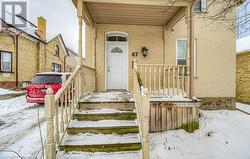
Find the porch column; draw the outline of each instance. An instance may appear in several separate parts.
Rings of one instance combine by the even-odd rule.
[[[167,27],[165,24],[163,27],[163,32],[164,30],[163,35],[163,44],[164,44],[163,49],[164,51],[163,53],[164,57],[163,55],[164,60],[163,58],[163,64],[164,64],[168,63],[166,62],[167,50]]]
[[[188,50],[187,48],[188,54],[187,53],[188,58],[189,74],[189,83],[188,94],[189,98],[192,98],[194,95],[194,68],[193,70],[194,64],[194,58],[193,60],[194,54],[194,28],[193,5],[195,1],[191,1],[189,5],[186,8],[187,32],[187,44]]]
[[[83,21],[82,23],[83,17],[83,13],[82,8],[83,4],[82,0],[78,0],[77,3],[77,14],[79,21],[79,32],[78,47],[78,65],[80,65],[81,67],[82,63],[82,27]]]

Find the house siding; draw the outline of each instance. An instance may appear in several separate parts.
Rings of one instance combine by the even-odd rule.
[[[250,52],[247,52],[243,53],[237,54],[237,82],[236,97],[237,101],[244,103],[246,103],[250,104]]]

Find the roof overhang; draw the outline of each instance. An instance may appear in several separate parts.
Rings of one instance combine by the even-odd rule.
[[[188,0],[178,0],[176,1],[162,0],[108,0],[82,0],[83,4],[83,17],[85,21],[89,24],[93,25],[93,23],[106,24],[117,24],[138,25],[164,25],[168,23],[176,14],[190,3]],[[72,0],[75,5],[77,8],[77,0]]]

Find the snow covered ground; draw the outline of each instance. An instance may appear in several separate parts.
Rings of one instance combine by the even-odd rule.
[[[243,111],[244,112],[245,112],[250,114],[250,105],[241,103],[236,103],[236,108]]]
[[[170,131],[162,133],[151,134],[150,147],[151,155],[150,153],[151,159],[249,159],[250,157],[250,116],[241,112],[237,111],[222,110],[220,111],[202,111],[204,116],[200,121],[200,129],[194,133],[190,134],[182,130]]]
[[[0,89],[0,95],[13,94],[19,93],[23,93],[26,91],[19,91],[9,90],[1,88]]]
[[[186,132],[183,130],[170,131],[161,133],[150,134],[150,158],[153,159],[227,159],[245,159],[250,158],[250,115],[237,111],[222,110],[220,111],[202,111],[203,116],[200,121],[200,129],[191,134]],[[28,158],[36,158],[37,154],[40,159],[42,145],[38,125],[38,107],[40,112],[39,114],[41,123],[42,139],[45,143],[45,133],[46,125],[44,121],[44,108],[41,106],[26,103],[24,96],[17,97],[7,100],[0,100],[0,158],[9,158],[14,157],[18,158],[16,154],[7,150],[15,151],[23,157]],[[100,159],[108,158],[107,154],[99,154]],[[85,158],[92,159],[93,155],[89,154]],[[84,157],[80,155],[79,158]]]
[[[44,106],[42,105],[31,104],[26,102],[25,96],[21,96],[5,100],[0,100],[0,155],[0,159],[5,157],[9,158],[18,156],[14,153],[8,151],[14,151],[21,155],[21,156],[26,158],[29,157],[35,158],[33,157],[38,153],[41,148],[40,135],[38,125],[38,109],[39,111],[39,120],[41,124],[41,128],[44,136],[45,129],[44,118]],[[41,153],[38,154],[41,155]]]

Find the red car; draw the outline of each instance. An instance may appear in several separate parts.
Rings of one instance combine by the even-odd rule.
[[[35,75],[29,84],[26,89],[26,99],[28,103],[44,103],[44,100],[46,93],[47,88],[51,87],[54,91],[54,93],[55,95],[60,88],[61,88],[63,84],[71,74],[69,73],[65,73],[49,72],[45,72],[43,73],[39,73]]]

